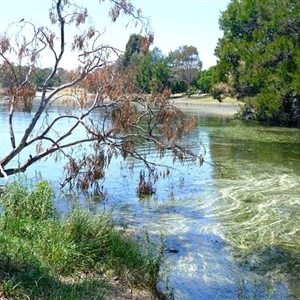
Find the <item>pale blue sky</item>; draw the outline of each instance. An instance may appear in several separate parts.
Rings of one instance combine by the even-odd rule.
[[[218,38],[222,37],[222,33],[219,29],[218,21],[221,11],[225,10],[230,0],[209,1],[199,0],[136,0],[132,2],[137,8],[141,8],[144,15],[150,17],[152,28],[155,34],[153,46],[159,47],[165,54],[183,45],[192,45],[197,47],[204,70],[217,63],[214,54],[214,49],[217,43]],[[0,20],[0,34],[6,29],[8,23],[20,20],[24,18],[42,25],[48,22],[48,12],[51,4],[51,0],[41,0],[37,1],[29,0],[0,0],[1,17]],[[92,16],[97,29],[102,30],[106,29],[103,39],[103,43],[109,43],[123,51],[130,34],[139,31],[133,27],[124,30],[125,19],[123,18],[113,24],[107,19],[108,7],[108,2],[100,3],[96,0],[78,1],[78,3],[87,7],[89,12]],[[72,56],[68,54],[68,58],[64,62],[64,67],[70,67]],[[47,64],[47,60],[43,60],[43,65]]]

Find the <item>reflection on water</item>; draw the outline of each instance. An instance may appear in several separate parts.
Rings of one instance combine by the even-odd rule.
[[[97,199],[83,195],[76,196],[76,201],[82,205],[95,209],[109,210],[113,208],[116,222],[128,225],[128,229],[137,233],[146,228],[155,240],[161,233],[166,237],[165,262],[161,272],[168,275],[175,299],[291,299],[300,297],[300,292],[293,268],[288,269],[285,263],[293,256],[296,263],[299,259],[300,211],[299,207],[300,147],[300,130],[284,128],[266,127],[252,123],[236,121],[225,115],[211,115],[207,111],[187,112],[196,117],[198,121],[196,129],[188,135],[183,142],[193,145],[194,149],[198,149],[200,140],[206,151],[205,161],[218,165],[217,169],[206,163],[201,167],[187,164],[183,166],[175,163],[171,176],[159,180],[155,185],[157,193],[151,197],[144,199],[139,199],[136,192],[139,176],[138,171],[132,173],[122,159],[115,158],[106,173],[106,178],[103,182],[105,197]],[[29,176],[34,176],[36,170],[42,173],[43,177],[57,183],[61,175],[61,165],[48,160],[39,164],[29,171]],[[62,213],[75,201],[72,197],[61,196],[56,199],[56,205]],[[21,113],[18,118],[20,133],[28,116]],[[4,134],[6,129],[2,124],[7,117],[0,112],[0,124]],[[1,137],[0,146],[1,154],[8,147]],[[158,159],[153,151],[145,146],[144,151],[149,151],[154,159]],[[172,159],[165,157],[161,163],[170,164]],[[50,115],[59,113],[59,108],[54,108]],[[219,172],[218,167],[222,170],[223,175]],[[135,164],[136,170],[140,164]]]

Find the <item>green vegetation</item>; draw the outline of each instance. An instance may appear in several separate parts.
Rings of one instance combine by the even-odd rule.
[[[38,89],[42,88],[44,83],[51,73],[51,68],[41,68],[37,67],[32,74],[31,83],[35,85]],[[48,88],[54,88],[67,81],[67,71],[62,68],[58,68],[57,74],[56,74],[50,79],[48,84]],[[5,89],[12,85],[13,80],[10,76],[10,71],[1,66],[0,81],[0,88]],[[24,81],[26,78],[26,76],[30,69],[29,66],[17,66],[19,67],[14,66],[14,72],[18,76],[20,81]]]
[[[172,93],[187,92],[189,95],[195,92],[196,89],[199,88],[197,79],[201,78],[202,63],[199,57],[197,48],[193,46],[182,46],[166,55],[165,56],[158,47],[154,47],[151,51],[149,47],[153,40],[146,39],[142,36],[138,34],[131,34],[126,45],[126,49],[123,56],[117,61],[116,66],[117,69],[122,72],[128,73],[128,70],[134,70],[132,78],[139,89],[148,93],[155,93],[164,91],[166,89],[170,89]]]
[[[174,56],[175,71],[180,81],[184,82],[186,84],[188,97],[190,97],[191,93],[191,86],[194,81],[198,78],[202,68],[202,61],[200,60],[197,48],[193,46],[185,46],[180,47],[172,53],[173,58]]]
[[[284,1],[233,0],[222,14],[219,21],[220,27],[224,32],[224,36],[219,41],[215,51],[218,58],[218,65],[214,68],[213,77],[214,86],[213,91],[214,97],[221,100],[223,95],[228,95],[242,99],[245,103],[245,114],[250,108],[254,108],[254,118],[260,121],[287,126],[300,126],[300,82],[299,78],[300,56],[300,41],[299,37],[300,27],[300,3],[292,0]]]
[[[226,180],[223,191],[228,191],[219,200],[219,218],[222,219],[227,241],[233,246],[234,257],[241,263],[256,273],[263,275],[275,282],[287,280],[288,282],[299,281],[300,259],[300,248],[299,237],[300,233],[298,225],[300,216],[297,203],[288,198],[295,199],[298,192],[296,186],[292,187],[288,184],[295,179],[290,175],[284,175],[273,178],[265,174],[263,174],[255,178],[243,177],[233,181]],[[291,189],[295,189],[295,192],[290,192]],[[251,184],[251,193],[249,193],[250,187]],[[255,188],[256,192],[252,193]]]
[[[49,184],[43,180],[34,187],[28,187],[27,181],[21,180],[12,183],[1,192],[0,202],[3,210],[0,219],[0,299],[103,299],[107,286],[103,279],[112,276],[116,276],[124,283],[131,287],[147,288],[154,290],[163,253],[151,243],[147,234],[140,245],[133,241],[131,237],[124,235],[124,229],[118,230],[114,227],[109,216],[101,213],[94,215],[87,211],[75,209],[64,219],[58,216],[53,203],[53,193]]]
[[[144,54],[148,53],[149,49],[149,43],[147,39],[141,35],[139,34],[133,34],[131,35],[130,35],[129,39],[126,45],[125,52],[122,58],[121,62],[123,66],[123,68],[125,68],[131,65],[132,56],[136,53],[137,54]]]
[[[300,131],[296,129],[265,126],[256,122],[244,122],[237,119],[224,126],[220,125],[210,128],[210,136],[211,140],[210,151],[214,163],[226,172],[223,177],[215,171],[216,182],[218,189],[218,196],[216,196],[216,202],[212,205],[216,218],[220,220],[220,225],[225,239],[233,253],[233,260],[252,272],[261,275],[273,286],[274,292],[281,288],[275,285],[286,285],[291,297],[283,296],[283,299],[299,299],[299,283],[300,255],[299,222],[300,218],[299,203],[299,159]],[[253,299],[278,299],[275,297],[265,297],[261,296]],[[261,286],[264,282],[258,281]]]
[[[210,67],[208,70],[204,70],[202,71],[200,76],[198,80],[197,81],[197,87],[204,93],[210,93],[211,89],[212,81],[212,76],[213,68],[215,67]]]

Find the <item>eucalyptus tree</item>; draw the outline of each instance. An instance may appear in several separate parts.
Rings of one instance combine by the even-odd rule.
[[[181,81],[182,81],[187,85],[188,91],[188,97],[190,97],[191,91],[191,85],[194,80],[198,78],[202,68],[202,61],[200,60],[197,48],[193,46],[188,46],[184,45],[186,46],[181,46],[173,52],[175,72],[177,73]]]
[[[62,184],[76,185],[82,188],[99,188],[99,182],[105,175],[105,170],[114,156],[120,155],[124,158],[133,157],[143,162],[145,166],[153,175],[157,162],[149,161],[146,155],[139,152],[138,147],[140,143],[153,144],[162,156],[169,152],[182,161],[187,156],[203,161],[203,157],[180,145],[179,139],[193,127],[194,122],[186,119],[181,111],[169,101],[170,89],[165,89],[150,96],[135,87],[130,69],[126,72],[118,72],[111,60],[121,53],[112,45],[102,42],[103,33],[96,29],[90,17],[87,8],[79,6],[72,0],[53,0],[50,10],[50,26],[37,26],[33,23],[25,20],[11,24],[0,37],[1,74],[6,74],[6,86],[4,91],[8,109],[7,124],[8,134],[1,133],[1,144],[6,146],[1,148],[0,167],[0,176],[7,179],[10,175],[25,171],[39,160],[51,157],[55,159],[64,158],[66,162],[65,172],[66,178]],[[143,17],[140,10],[135,8],[129,0],[110,0],[109,18],[115,22],[121,14],[139,23],[143,34],[143,42],[146,47],[154,38],[149,28],[147,19]],[[50,73],[41,85],[41,96],[36,98],[37,87],[32,80],[39,61],[50,50],[53,62]],[[64,81],[53,90],[47,91],[51,81],[60,70],[61,63],[64,57],[69,55],[70,51],[76,54],[73,69],[64,74]],[[16,135],[15,119],[17,110],[29,113],[29,121],[25,123],[21,135]],[[66,106],[66,110],[52,119],[48,119],[48,109],[52,104],[61,100]],[[96,113],[101,114],[101,118],[96,122],[89,116]],[[18,65],[28,66],[25,76],[19,70]],[[87,91],[93,91],[89,96]]]
[[[300,126],[300,77],[299,73],[300,61],[300,3],[292,0],[281,1],[273,0],[260,1],[256,0],[233,0],[222,14],[219,23],[225,35],[219,41],[215,51],[219,61],[214,71],[213,77],[215,82],[214,93],[217,98],[221,95],[220,87],[231,95],[244,100],[249,105],[255,108],[255,118],[262,121],[267,121],[278,124],[292,126]]]

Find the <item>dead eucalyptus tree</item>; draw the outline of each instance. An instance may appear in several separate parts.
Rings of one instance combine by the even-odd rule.
[[[6,86],[3,91],[8,109],[7,124],[0,124],[9,128],[7,137],[1,134],[1,143],[7,142],[8,147],[0,150],[0,176],[8,179],[10,175],[25,171],[36,162],[50,156],[55,160],[63,157],[67,163],[65,167],[65,180],[62,185],[69,183],[84,189],[92,187],[98,189],[100,179],[104,178],[106,170],[113,156],[120,155],[126,158],[130,156],[143,161],[148,170],[153,171],[158,164],[140,153],[137,146],[143,142],[155,145],[158,152],[162,155],[169,151],[182,161],[188,156],[203,163],[203,157],[182,146],[177,141],[194,126],[193,121],[186,120],[182,112],[174,106],[169,99],[170,91],[166,89],[163,93],[144,94],[133,85],[131,70],[124,72],[118,72],[111,58],[120,56],[120,51],[112,46],[102,43],[103,33],[97,30],[93,24],[87,9],[70,0],[53,0],[49,15],[51,23],[48,27],[36,25],[25,20],[10,24],[7,30],[0,38],[1,71],[5,76]],[[144,37],[142,46],[146,47],[153,41],[153,35],[149,29],[147,19],[143,17],[141,10],[135,8],[129,0],[110,0],[109,18],[115,23],[120,15],[124,15],[138,24]],[[50,81],[56,74],[64,56],[69,55],[70,51],[77,54],[76,67],[68,72],[68,81],[52,90],[48,89]],[[53,61],[50,75],[46,79],[41,87],[40,96],[36,97],[37,87],[33,84],[31,79],[42,56],[50,50]],[[30,113],[30,120],[24,127],[21,135],[17,139],[14,119],[18,110]],[[48,110],[57,101],[67,108],[53,119],[48,118]],[[89,116],[99,113],[97,121]],[[70,29],[77,31],[75,36],[68,33]],[[22,66],[28,66],[24,75]]]

